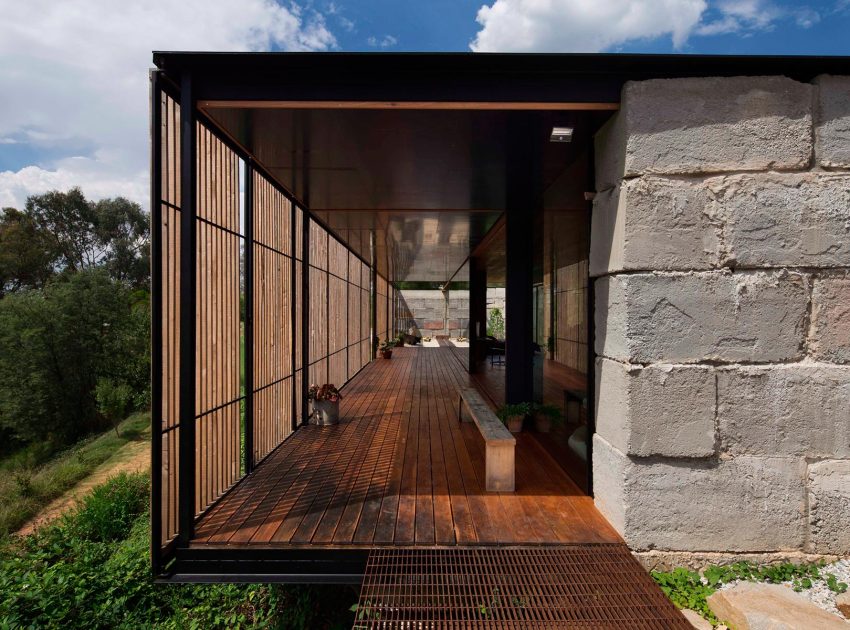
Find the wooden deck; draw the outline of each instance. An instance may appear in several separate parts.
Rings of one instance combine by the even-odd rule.
[[[399,545],[445,545],[622,542],[618,535],[544,448],[531,435],[517,435],[515,493],[489,493],[484,490],[484,444],[474,424],[457,422],[457,386],[472,384],[449,348],[406,348],[395,349],[392,359],[372,362],[344,388],[340,424],[332,427],[305,426],[290,437],[197,523],[193,546],[234,545],[337,547]]]

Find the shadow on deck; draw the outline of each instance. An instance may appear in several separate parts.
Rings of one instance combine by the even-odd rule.
[[[595,543],[622,542],[619,536],[541,444],[530,434],[518,434],[516,452],[516,493],[489,493],[484,490],[484,444],[474,424],[457,422],[457,386],[470,384],[470,378],[447,348],[398,348],[391,359],[372,362],[344,388],[340,425],[329,427],[310,426],[299,429],[199,521],[191,548],[234,545],[261,548],[359,548],[376,546]]]

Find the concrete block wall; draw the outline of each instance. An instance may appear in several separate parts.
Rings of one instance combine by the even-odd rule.
[[[434,289],[403,289],[398,292],[399,300],[399,326],[406,330],[412,327],[422,336],[431,336],[467,337],[469,333],[469,291],[453,290],[445,292]],[[505,290],[501,288],[487,288],[487,312],[499,307],[505,315]]]
[[[636,551],[850,554],[850,77],[823,76],[808,84],[777,76],[656,80],[626,84],[621,108],[596,137],[597,194],[594,202],[590,265],[596,288],[597,432],[594,438],[594,490],[596,504]]]

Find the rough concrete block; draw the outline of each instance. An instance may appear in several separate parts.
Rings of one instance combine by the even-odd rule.
[[[850,495],[850,460],[828,460],[815,463],[809,466],[808,474],[809,506],[809,520],[810,530],[809,543],[811,550],[820,553],[832,553],[843,555],[850,553]]]
[[[707,598],[708,605],[717,618],[736,630],[793,630],[807,628],[816,628],[820,630],[846,630],[847,626],[841,618],[826,611],[785,585],[742,582],[732,587],[715,592]]]
[[[769,267],[788,266],[829,267],[850,265],[850,174],[814,173],[789,174],[763,173],[712,178],[705,181],[713,199],[712,215],[724,225],[725,245],[729,263],[746,267]]]
[[[756,457],[744,456],[712,462],[629,458],[596,434],[594,438],[594,492],[596,504],[633,550],[660,549],[679,551],[721,550],[743,552],[770,551],[802,548],[805,536],[805,459],[799,458]]]
[[[815,156],[818,164],[825,167],[850,168],[850,76],[834,76],[824,75],[816,78],[815,137]]]
[[[628,337],[627,324],[629,309],[627,298],[628,277],[620,276],[605,276],[595,281],[595,305],[594,312],[595,334],[595,350],[597,354],[628,361],[632,353]]]
[[[705,457],[715,454],[715,408],[716,394],[715,377],[711,367],[655,365],[646,368],[603,359],[597,359],[597,416],[596,425],[598,434],[623,453],[634,456]]]
[[[620,111],[601,129],[596,138],[596,164],[597,190],[602,191],[615,185],[623,178],[649,173],[714,173],[727,171],[806,168],[810,163],[812,151],[812,86],[777,76],[762,77],[724,77],[657,79],[639,82],[628,82],[623,88]]]
[[[594,502],[596,506],[614,528],[622,535],[626,527],[626,498],[625,493],[626,469],[629,465],[628,458],[595,432],[593,436],[592,453]]]
[[[783,361],[802,357],[808,297],[808,277],[792,272],[735,272],[718,271],[683,274],[660,273],[611,276],[596,280],[596,352],[600,355],[633,363],[669,362],[690,363],[708,360],[724,362],[749,361]]]
[[[786,456],[827,457],[850,457],[850,367],[818,365],[792,364],[753,367],[747,366],[718,371],[718,428],[722,452],[734,454],[754,454]]]
[[[818,360],[844,364],[850,363],[850,276],[832,277],[815,278],[812,296],[812,321],[809,338],[809,351],[812,357]]]
[[[625,181],[621,185],[598,194],[594,200],[592,219],[590,258],[590,275],[594,276],[625,270],[689,270],[710,269],[719,265],[719,227],[709,214],[710,205],[709,192],[703,181],[647,176]]]

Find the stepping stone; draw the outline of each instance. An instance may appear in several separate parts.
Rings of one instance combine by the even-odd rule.
[[[696,611],[688,609],[682,609],[681,611],[683,615],[693,628],[700,630],[713,630],[711,623],[698,614]]]
[[[776,584],[764,584],[743,582],[733,587],[713,594],[706,599],[710,608],[720,620],[736,630],[793,630],[815,628],[822,630],[848,630],[848,625],[841,618],[820,608],[803,597],[795,593],[788,587]]]

